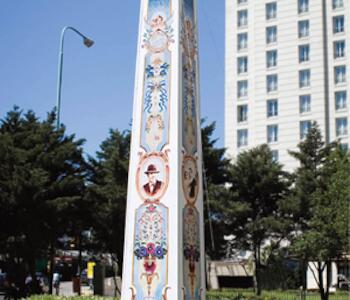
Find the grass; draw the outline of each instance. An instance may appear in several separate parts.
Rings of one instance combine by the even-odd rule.
[[[119,300],[119,298],[107,297],[99,296],[93,295],[95,296],[63,296],[45,295],[34,295],[30,297],[27,299],[34,300]]]
[[[253,290],[245,289],[238,290],[234,290],[226,289],[228,290],[214,291],[207,291],[207,299],[210,300],[300,300],[300,292],[295,290],[289,291],[263,291],[260,297],[255,296]],[[350,300],[350,294],[346,292],[338,292],[335,294],[330,295],[330,300]],[[306,300],[320,300],[320,295],[317,293],[307,293],[306,297],[301,299]]]
[[[245,289],[239,290],[225,289],[220,291],[208,291],[206,295],[206,300],[300,300],[300,296],[298,291],[263,291],[262,297],[255,297],[253,290],[249,290]],[[43,295],[39,295],[35,296],[32,296],[28,299],[33,300],[121,300],[118,298],[107,297],[97,296],[80,296],[67,297],[63,296]],[[350,300],[350,293],[346,292],[338,292],[335,294],[330,295],[330,300]],[[305,300],[320,300],[320,295],[317,293],[307,293]]]

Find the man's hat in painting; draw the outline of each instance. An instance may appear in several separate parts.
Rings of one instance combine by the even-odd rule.
[[[154,173],[159,173],[159,172],[154,164],[150,164],[147,168],[147,171],[146,169],[145,174],[148,174],[146,175]]]

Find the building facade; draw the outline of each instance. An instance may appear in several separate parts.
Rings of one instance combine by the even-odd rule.
[[[347,149],[349,142],[349,101],[350,21],[350,0],[321,0],[317,1],[305,0],[226,0],[225,107],[225,143],[229,157],[234,159],[238,153],[266,142],[272,148],[274,158],[282,163],[289,171],[297,168],[297,162],[288,154],[288,150],[295,150],[298,143],[305,137],[312,122],[316,121],[321,129],[324,139],[328,142],[340,139],[343,147]]]

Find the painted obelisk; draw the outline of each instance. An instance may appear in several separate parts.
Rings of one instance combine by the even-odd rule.
[[[122,300],[205,300],[205,269],[203,207],[202,164],[199,106],[199,86],[196,0],[141,0],[135,83],[133,122],[129,174],[122,285]]]

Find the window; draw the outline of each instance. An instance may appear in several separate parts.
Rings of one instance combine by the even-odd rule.
[[[309,8],[309,1],[307,0],[298,0],[298,12],[299,14],[308,12]]]
[[[270,125],[268,126],[267,127],[267,142],[269,143],[273,143],[278,141],[278,125]]]
[[[274,75],[267,75],[266,79],[267,83],[266,82],[267,86],[267,90],[268,94],[270,92],[277,91],[278,87],[278,78],[276,74],[272,74]]]
[[[239,107],[238,105],[237,114],[238,122],[244,122],[248,120],[248,106],[246,105],[240,105]]]
[[[271,26],[266,28],[266,43],[268,44],[275,43],[277,40],[277,26]]]
[[[279,154],[278,150],[272,150],[271,152],[272,156],[272,160],[275,162],[278,162],[279,158]]]
[[[248,59],[245,55],[245,57],[239,57],[237,60],[237,62],[238,74],[245,73],[248,71]]]
[[[311,96],[309,95],[302,95],[299,97],[300,113],[306,113],[311,111]]]
[[[272,100],[267,100],[267,117],[269,118],[273,117],[278,116],[278,100],[276,99],[270,99]]]
[[[299,87],[301,88],[305,88],[310,86],[310,70],[302,70],[300,71],[299,72]]]
[[[339,84],[347,82],[346,81],[346,66],[342,65],[343,66],[338,66],[334,68],[335,84]]]
[[[238,34],[238,50],[242,50],[247,49],[248,43],[248,34],[246,33],[240,33],[242,34]]]
[[[339,33],[344,32],[344,16],[340,15],[342,16],[337,16],[333,17],[333,33]]]
[[[246,80],[241,80],[243,81],[238,81],[237,91],[238,95],[238,98],[242,98],[247,96],[248,92],[248,81]]]
[[[248,11],[246,10],[241,10],[239,11],[238,11],[237,15],[238,27],[242,27],[247,26],[248,22]]]
[[[272,3],[267,3],[266,6],[266,20],[275,19],[277,15],[277,3],[275,2],[270,2]]]
[[[309,20],[302,20],[304,21],[299,21],[298,24],[298,32],[299,38],[304,38],[309,36]]]
[[[337,59],[335,58],[340,58],[345,57],[345,40],[342,40],[334,42],[334,58]]]
[[[306,138],[307,135],[309,130],[311,127],[311,121],[301,121],[300,124],[300,138],[302,139]]]
[[[337,9],[345,7],[344,6],[343,0],[332,0],[332,5],[333,9]]]
[[[337,138],[339,136],[347,135],[347,118],[337,118],[336,121],[336,134]]]
[[[248,130],[246,129],[242,129],[237,131],[237,146],[240,147],[247,146],[248,144]]]
[[[270,50],[272,51],[267,51],[266,54],[266,64],[267,68],[269,68],[277,66],[277,50]]]
[[[345,91],[340,91],[335,93],[335,102],[336,110],[338,110],[345,109],[347,106],[347,92]]]
[[[309,61],[309,49],[310,49],[309,45],[300,45],[299,48],[299,63],[301,63]]]

